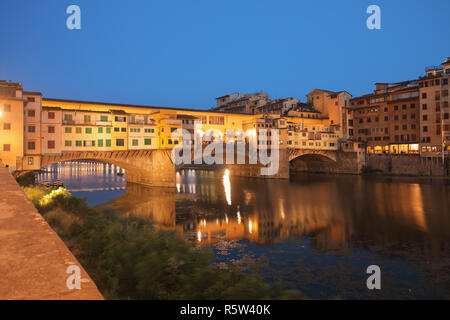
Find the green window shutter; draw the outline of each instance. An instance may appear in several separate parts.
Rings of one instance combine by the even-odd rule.
[[[109,134],[111,133],[111,128],[109,127],[107,128],[106,129],[106,133]]]
[[[138,140],[137,139],[133,139],[132,141],[132,145],[134,146],[138,146]]]
[[[83,146],[82,145],[82,141],[77,140],[76,142],[76,146],[79,147]]]
[[[92,132],[92,128],[85,128],[85,133],[87,134],[91,134]]]
[[[111,141],[112,140],[108,139],[106,141],[105,139],[106,147],[111,147]]]
[[[72,141],[70,140],[66,140],[65,143],[65,147],[71,147],[72,145]]]
[[[76,129],[76,133],[79,134],[83,133],[82,132],[82,128],[78,127]]]
[[[102,127],[98,127],[98,133],[103,133],[103,128]]]
[[[71,133],[72,132],[72,128],[70,127],[65,127],[65,133]]]
[[[103,141],[104,140],[100,139],[98,141],[98,147],[103,147]]]
[[[147,145],[151,145],[151,139],[147,138],[145,139],[144,140],[144,144]]]
[[[106,116],[102,115],[100,118],[101,121],[103,122],[107,122],[108,120],[108,116]]]

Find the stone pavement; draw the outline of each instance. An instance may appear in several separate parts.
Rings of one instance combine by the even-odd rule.
[[[42,300],[91,300],[104,299],[95,284],[63,242],[37,211],[10,173],[7,168],[0,167],[0,299],[25,300],[37,299]],[[68,289],[66,282],[70,274],[66,273],[67,268],[74,264],[81,268],[81,289]]]

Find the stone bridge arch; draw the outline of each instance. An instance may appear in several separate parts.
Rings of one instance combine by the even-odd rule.
[[[294,172],[316,172],[320,173],[325,172],[329,173],[332,172],[337,172],[339,167],[337,154],[335,151],[321,150],[297,149],[289,150],[289,156],[290,170]]]
[[[325,161],[330,160],[334,162],[337,162],[337,156],[335,151],[324,150],[304,149],[291,149],[288,151],[289,155],[289,160],[290,162],[300,157],[310,156],[311,157],[316,157],[317,159]]]
[[[115,165],[124,169],[127,174],[127,182],[136,183],[151,186],[162,187],[175,187],[175,167],[172,161],[170,149],[159,149],[157,150],[143,150],[121,151],[98,151],[76,152],[66,152],[59,155],[45,155],[41,157],[41,167],[47,166],[58,162],[80,160],[95,160]]]

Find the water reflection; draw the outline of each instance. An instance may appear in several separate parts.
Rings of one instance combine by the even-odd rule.
[[[211,246],[214,250],[217,261],[235,260],[250,254],[254,258],[268,258],[267,277],[275,281],[284,281],[298,287],[316,297],[328,297],[333,294],[345,297],[450,297],[450,222],[449,183],[445,180],[419,180],[411,178],[370,178],[351,176],[301,175],[289,181],[258,180],[235,177],[228,172],[181,170],[176,176],[176,190],[150,188],[129,184],[125,193],[107,203],[118,208],[125,214],[150,218],[161,227],[175,229],[184,234],[194,245]],[[380,294],[367,292],[365,285],[365,268],[371,264],[378,264],[382,266],[385,291]],[[325,289],[320,289],[324,282],[328,283]]]
[[[158,225],[162,227],[169,227],[173,228],[176,226],[175,205],[175,192],[167,188],[150,188],[135,184],[130,184],[127,185],[126,193],[106,204],[115,207],[124,213],[126,216],[133,215],[138,217],[150,219]]]
[[[126,192],[126,174],[118,175],[117,172],[124,173],[123,169],[113,165],[90,160],[82,161],[71,161],[56,163],[44,168],[36,177],[36,182],[40,184],[47,182],[52,183],[57,180],[62,180],[66,188],[73,194],[78,197],[86,198],[89,205],[97,205],[113,199]]]

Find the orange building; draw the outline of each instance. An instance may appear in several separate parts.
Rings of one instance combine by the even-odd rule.
[[[419,97],[418,82],[415,80],[396,83],[377,83],[374,93],[351,99],[349,109],[351,112],[354,135],[356,140],[367,143],[367,153],[406,154],[419,154]]]

